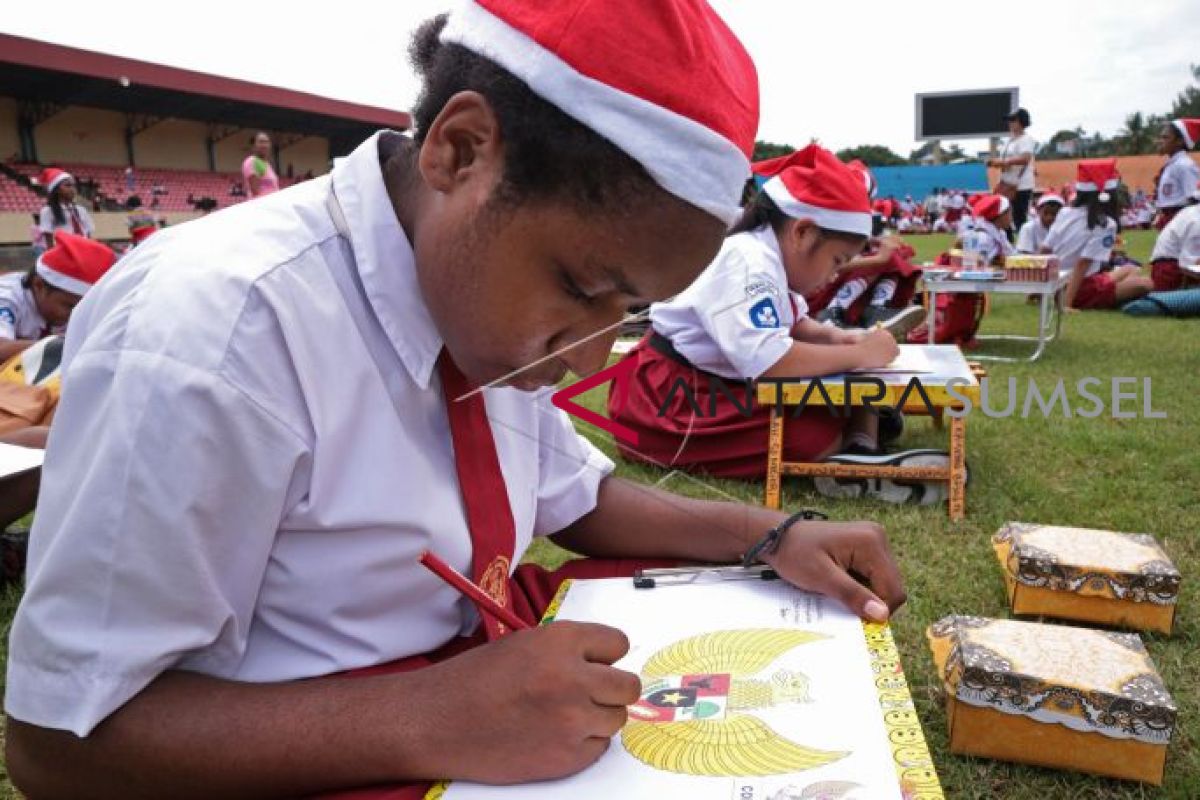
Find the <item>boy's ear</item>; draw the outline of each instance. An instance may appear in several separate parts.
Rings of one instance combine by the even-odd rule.
[[[499,122],[490,104],[484,96],[476,92],[468,91],[456,94],[447,102],[426,133],[418,159],[419,169],[427,184],[436,191],[448,192],[465,183],[486,174],[490,179],[498,180],[503,170],[504,152]]]

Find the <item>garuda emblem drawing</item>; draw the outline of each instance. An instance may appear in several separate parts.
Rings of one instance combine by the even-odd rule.
[[[800,745],[779,735],[755,715],[755,711],[784,704],[811,702],[808,677],[799,672],[781,668],[765,676],[769,666],[794,647],[828,638],[820,634],[787,629],[752,629],[714,632],[683,639],[655,653],[642,669],[643,689],[641,700],[629,708],[629,720],[622,733],[623,746],[633,757],[660,770],[700,776],[761,776],[793,773],[826,765],[845,757],[847,752],[826,751]]]

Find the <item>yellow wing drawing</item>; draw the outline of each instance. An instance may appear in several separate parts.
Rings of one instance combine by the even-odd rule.
[[[789,629],[746,629],[702,634],[673,643],[651,657],[643,669],[643,697],[629,711],[629,720],[621,736],[625,750],[642,762],[665,771],[701,776],[758,776],[794,773],[823,766],[845,757],[849,753],[822,750],[797,744],[775,733],[765,722],[751,714],[755,710],[783,704],[810,702],[808,679],[802,673],[782,668],[764,680],[754,677],[796,646],[828,638],[821,634]]]
[[[649,765],[665,771],[701,776],[760,776],[793,773],[826,765],[845,757],[848,753],[824,751],[795,744],[777,734],[758,718],[747,715],[738,715],[722,721],[696,721],[660,724],[633,722],[627,724],[623,734],[623,744],[630,754]]]
[[[691,637],[679,641],[663,649],[650,658],[643,668],[642,675],[648,677],[705,672],[728,672],[748,676],[760,672],[786,652],[800,645],[828,638],[822,634],[790,629],[767,629],[720,631]]]

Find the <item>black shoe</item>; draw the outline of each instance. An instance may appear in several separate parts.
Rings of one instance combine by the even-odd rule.
[[[828,322],[839,328],[848,328],[852,327],[846,319],[846,310],[839,307],[827,307],[818,313],[816,318],[818,322]]]
[[[926,316],[925,309],[919,306],[910,306],[900,309],[896,309],[879,306],[869,306],[864,310],[861,322],[863,327],[870,328],[880,324],[891,333],[899,341],[904,341],[908,332],[918,325]]]
[[[888,445],[899,439],[904,429],[904,417],[901,411],[893,407],[882,406],[874,409],[877,413],[879,418],[878,434],[881,445]]]

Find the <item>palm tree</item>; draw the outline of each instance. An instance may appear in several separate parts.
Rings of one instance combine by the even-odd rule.
[[[1154,138],[1156,133],[1148,123],[1141,111],[1126,116],[1124,129],[1118,134],[1118,148],[1121,153],[1131,155],[1152,152],[1154,148]]]

